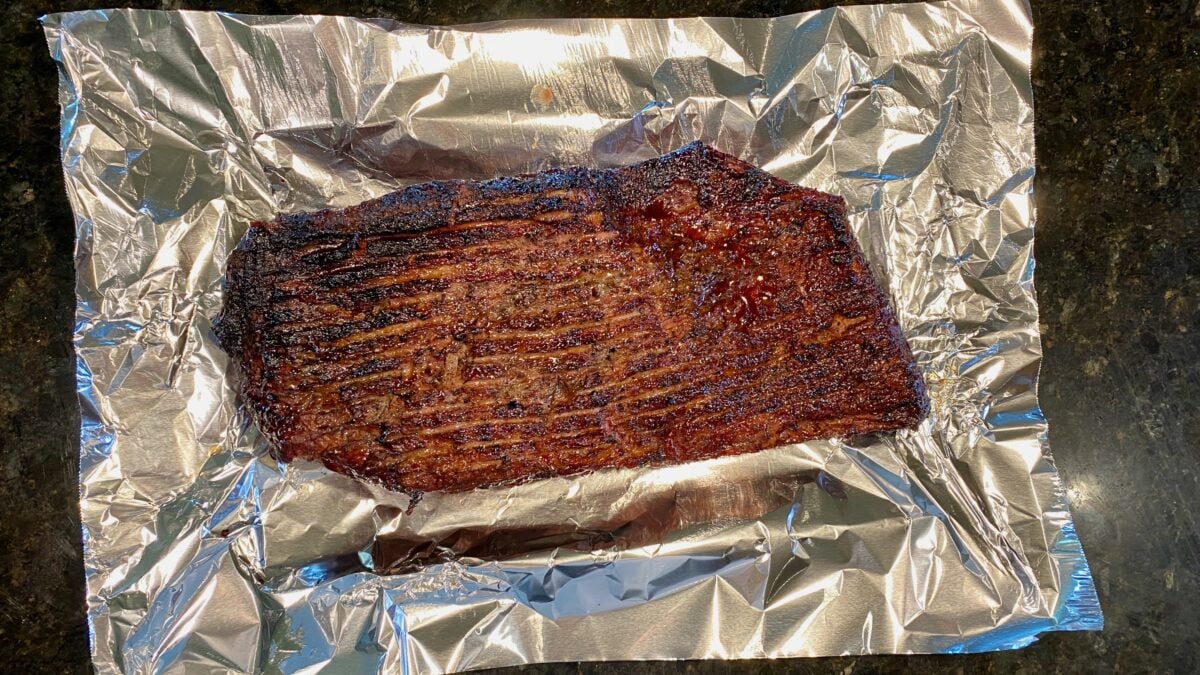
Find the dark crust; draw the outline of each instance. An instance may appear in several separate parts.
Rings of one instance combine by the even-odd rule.
[[[571,168],[485,182],[438,182],[416,185],[348,209],[278,216],[272,223],[255,223],[227,264],[225,306],[216,330],[239,368],[244,396],[279,457],[319,460],[334,470],[407,492],[456,491],[610,468],[682,462],[741,453],[817,438],[897,430],[922,420],[928,405],[919,372],[895,319],[846,225],[842,198],[794,186],[700,143],[640,164],[611,170]]]

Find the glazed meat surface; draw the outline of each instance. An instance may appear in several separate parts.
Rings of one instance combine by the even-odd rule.
[[[439,182],[417,185],[348,209],[279,216],[273,222],[255,223],[229,260],[218,337],[237,365],[252,414],[281,459],[315,459],[334,470],[407,492],[456,491],[610,468],[682,462],[748,452],[810,439],[894,430],[916,424],[928,408],[920,376],[883,292],[876,284],[846,224],[842,198],[795,186],[707,146],[696,144],[636,165],[606,170],[571,168],[485,182]]]

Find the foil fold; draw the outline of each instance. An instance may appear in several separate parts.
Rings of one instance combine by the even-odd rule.
[[[348,18],[118,10],[45,16],[48,45],[60,68],[63,168],[77,228],[77,379],[81,413],[80,487],[92,655],[98,672],[376,670],[392,672],[445,672],[546,661],[783,657],[878,653],[956,653],[1021,647],[1048,630],[1099,630],[1103,617],[1047,442],[1047,424],[1037,404],[1040,346],[1033,279],[1034,155],[1030,9],[1021,1],[954,0],[927,4],[859,6],[767,19],[576,20],[516,21],[441,28]],[[220,309],[223,262],[252,221],[291,211],[350,205],[426,179],[496,177],[566,165],[615,166],[653,157],[698,138],[795,183],[845,196],[852,226],[877,277],[885,284],[928,385],[932,415],[916,430],[787,446],[749,455],[667,467],[609,471],[455,495],[433,494],[418,502],[301,462],[278,464],[243,411],[211,324]]]

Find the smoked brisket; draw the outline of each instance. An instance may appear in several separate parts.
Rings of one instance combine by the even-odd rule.
[[[347,474],[407,492],[456,491],[610,468],[683,462],[748,452],[811,439],[900,429],[916,424],[928,409],[921,378],[887,301],[847,227],[842,198],[793,185],[699,143],[661,157],[619,169],[570,168],[484,182],[449,181],[416,185],[351,208],[289,215],[255,224],[229,260],[218,337],[236,364],[252,414],[281,459],[308,458]]]

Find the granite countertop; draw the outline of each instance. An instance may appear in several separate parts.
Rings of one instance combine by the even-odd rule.
[[[1198,0],[1077,2],[1034,0],[1038,170],[1035,187],[1039,218],[1036,258],[1045,352],[1040,400],[1051,423],[1051,440],[1107,617],[1101,633],[1054,633],[1023,650],[968,656],[869,657],[729,663],[561,664],[522,668],[533,673],[879,672],[902,668],[940,672],[1104,672],[1116,670],[1194,672],[1200,670],[1200,512],[1194,499],[1200,479],[1200,177],[1200,4]],[[7,656],[1,668],[65,673],[88,670],[76,468],[78,424],[71,340],[73,305],[73,227],[58,160],[57,80],[36,17],[47,12],[107,6],[111,2],[15,0],[0,11],[0,62],[3,66],[0,137],[0,468],[0,652]],[[415,0],[344,2],[240,0],[218,3],[166,0],[128,3],[138,7],[212,9],[254,13],[343,13],[433,24],[551,16],[781,15],[838,3],[747,0],[637,3],[629,0],[448,0],[428,6]]]

